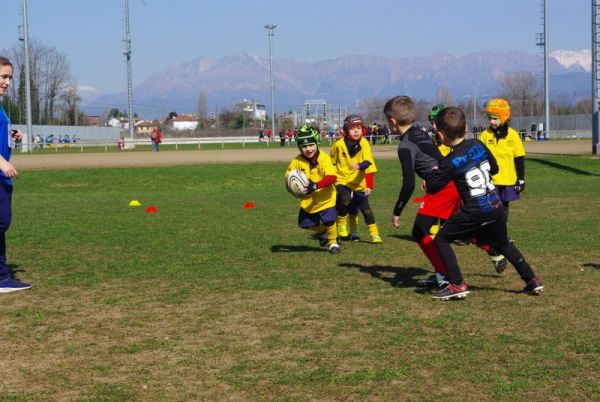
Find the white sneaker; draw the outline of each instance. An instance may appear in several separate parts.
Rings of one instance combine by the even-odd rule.
[[[337,243],[333,243],[328,245],[328,249],[329,253],[334,254],[336,254],[340,252],[341,251],[340,247]]]

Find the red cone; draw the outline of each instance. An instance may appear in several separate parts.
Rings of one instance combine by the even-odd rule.
[[[256,208],[256,207],[255,203],[251,202],[247,202],[245,203],[244,204],[244,208],[247,209],[252,209]]]
[[[155,206],[151,205],[149,206],[145,209],[146,214],[147,213],[155,213],[157,212],[157,208]]]

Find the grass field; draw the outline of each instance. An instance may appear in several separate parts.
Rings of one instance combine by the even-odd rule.
[[[8,233],[9,259],[19,278],[34,283],[34,289],[0,296],[0,401],[155,401],[324,401],[471,400],[600,401],[600,337],[598,284],[600,280],[600,160],[587,157],[532,157],[527,158],[527,189],[522,200],[511,204],[510,235],[547,285],[543,296],[533,297],[517,293],[524,286],[512,268],[497,276],[487,256],[472,247],[456,247],[465,278],[474,290],[463,302],[440,302],[414,290],[416,279],[430,275],[430,266],[409,237],[416,205],[406,207],[399,230],[392,228],[388,220],[400,186],[399,162],[381,160],[371,201],[383,236],[384,244],[344,243],[340,255],[329,255],[305,232],[296,227],[297,203],[283,188],[284,163],[229,164],[175,167],[22,172],[15,185],[13,226]],[[135,198],[143,204],[138,209],[127,206]],[[153,204],[159,211],[150,215],[143,210]],[[242,208],[248,200],[257,204],[255,209]]]
[[[242,148],[255,149],[274,147],[280,147],[279,141],[270,143],[264,142],[226,142],[216,143],[186,144],[164,143],[160,145],[160,151],[191,150],[244,149]],[[86,145],[81,143],[48,145],[43,148],[36,148],[31,151],[35,154],[78,153],[119,152],[125,152],[117,147],[116,141],[112,141],[102,145]],[[127,152],[135,151],[150,152],[152,149],[148,141],[148,144],[138,144],[133,150],[127,150]],[[290,146],[288,143],[286,146]]]

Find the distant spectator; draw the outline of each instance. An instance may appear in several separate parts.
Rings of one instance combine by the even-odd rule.
[[[285,146],[286,136],[285,137],[285,132],[283,128],[280,128],[279,131],[278,135],[280,140],[280,146],[283,147]]]
[[[534,139],[536,138],[537,124],[538,123],[534,122],[531,125],[530,130],[530,134],[532,139]]]
[[[383,143],[386,144],[390,144],[390,131],[387,125],[385,123],[381,129],[381,134],[382,134],[384,139]]]
[[[377,123],[375,122],[374,121],[371,127],[371,142],[373,145],[376,144],[378,135],[379,134],[378,131],[379,127]]]
[[[264,140],[264,130],[261,126],[258,131],[259,133],[259,142],[263,142]]]
[[[123,150],[125,145],[125,142],[123,137],[121,136],[117,142],[117,145],[119,150]]]
[[[151,131],[150,135],[151,143],[153,152],[158,152],[159,150],[159,146],[162,141],[162,135],[160,131],[156,128],[155,128]]]

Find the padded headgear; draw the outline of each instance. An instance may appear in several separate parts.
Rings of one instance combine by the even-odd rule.
[[[485,113],[498,117],[500,122],[500,125],[504,125],[510,118],[510,107],[509,103],[504,99],[500,98],[496,98],[489,101],[486,105],[484,109]]]
[[[345,134],[348,134],[350,128],[354,126],[359,125],[364,128],[365,126],[362,117],[358,115],[352,114],[354,115],[349,115],[344,119],[343,128]]]
[[[428,115],[428,120],[432,123],[434,122],[437,116],[442,110],[446,108],[446,106],[445,105],[440,103],[432,107],[432,108]]]
[[[306,124],[299,128],[295,135],[295,140],[298,147],[308,144],[314,144],[319,145],[320,141],[320,135],[317,129],[310,125]]]

